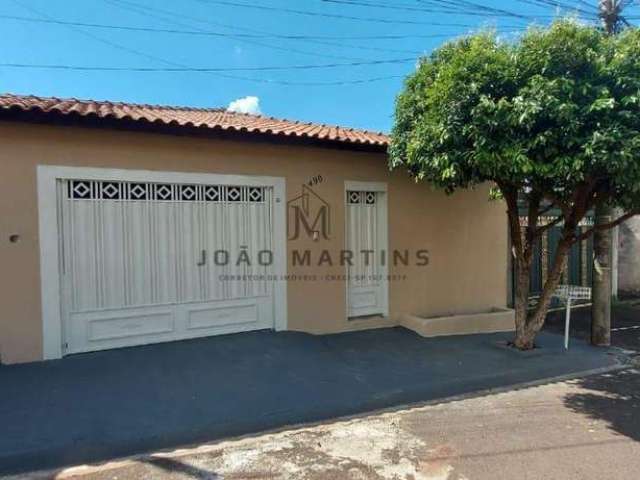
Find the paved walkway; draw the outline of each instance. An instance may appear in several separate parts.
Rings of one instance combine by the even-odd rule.
[[[430,400],[615,365],[617,360],[605,350],[591,348],[577,340],[567,354],[561,348],[561,337],[547,333],[539,337],[540,350],[524,354],[498,345],[512,336],[500,334],[424,339],[405,329],[395,328],[324,336],[314,336],[291,332],[276,333],[264,331],[73,356],[58,361],[0,367],[0,426],[0,472],[30,470],[98,461],[138,453],[369,411],[380,408]]]
[[[629,370],[581,379],[389,413],[370,415],[348,421],[326,422],[321,425],[198,447],[193,449],[152,455],[90,468],[71,469],[59,474],[56,480],[135,480],[152,479],[175,480],[268,480],[514,480],[560,479],[565,480],[626,480],[637,478],[640,465],[640,372]]]

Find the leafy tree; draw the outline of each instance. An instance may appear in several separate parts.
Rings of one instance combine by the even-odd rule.
[[[571,246],[598,231],[611,228],[640,211],[640,32],[632,28],[614,37],[571,20],[559,20],[547,28],[532,28],[515,42],[501,41],[494,33],[484,32],[446,44],[419,62],[397,99],[395,121],[390,148],[391,167],[405,167],[416,179],[430,182],[450,193],[487,182],[494,185],[493,194],[506,202],[516,270],[516,329],[515,346],[521,349],[533,349],[535,337],[543,325],[553,293],[559,283]],[[537,307],[528,312],[529,283],[534,246],[545,230],[561,225],[562,235]],[[617,208],[624,213],[615,220],[580,231],[577,227],[590,210],[604,206]],[[522,226],[519,219],[519,200],[527,209],[527,222]],[[542,221],[553,212],[561,212],[549,221]]]

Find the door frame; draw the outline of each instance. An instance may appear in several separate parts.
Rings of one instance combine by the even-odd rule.
[[[286,250],[286,192],[285,179],[280,177],[202,173],[191,173],[63,166],[37,165],[37,183],[39,230],[42,321],[43,360],[62,358],[63,354],[63,337],[61,307],[61,273],[59,253],[59,242],[63,234],[59,229],[59,204],[57,196],[57,181],[66,179],[171,183],[209,184],[249,186],[260,186],[273,188],[274,277],[274,327],[276,331],[287,330],[287,292],[286,275],[287,271]]]
[[[352,190],[361,191],[370,191],[378,193],[379,203],[379,224],[378,231],[381,248],[386,252],[386,260],[385,264],[381,266],[382,311],[381,316],[385,318],[389,318],[389,273],[388,265],[389,261],[388,236],[388,187],[386,182],[349,181],[345,181],[343,202],[344,214],[344,239],[345,249],[348,245],[347,234],[348,230],[346,209],[347,203],[347,192]],[[345,308],[347,321],[349,319],[349,282],[347,278],[345,282]],[[347,271],[347,267],[345,264],[345,275]]]

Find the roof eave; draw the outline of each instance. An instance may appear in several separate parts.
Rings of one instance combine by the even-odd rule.
[[[63,113],[57,110],[45,111],[38,108],[32,108],[27,110],[17,107],[0,109],[0,120],[40,124],[70,126],[127,131],[148,132],[172,135],[201,137],[231,140],[235,140],[281,144],[305,145],[323,148],[369,152],[386,153],[388,147],[387,143],[354,141],[346,139],[331,139],[321,138],[305,135],[288,135],[284,133],[264,132],[233,127],[229,128],[188,125],[181,125],[176,122],[152,121],[144,119],[118,118],[110,115],[103,117],[93,114],[82,115],[75,112]]]

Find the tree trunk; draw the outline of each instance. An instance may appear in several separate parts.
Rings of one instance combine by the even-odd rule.
[[[546,281],[537,306],[534,312],[525,314],[525,322],[524,327],[518,328],[518,317],[516,309],[516,337],[514,341],[514,346],[522,350],[529,350],[535,347],[535,339],[544,324],[550,305],[553,295],[559,284],[564,269],[566,264],[566,259],[571,245],[563,239],[558,246],[553,264]]]
[[[596,230],[594,234],[594,258],[592,300],[591,344],[598,346],[610,346],[611,318],[611,298],[612,294],[611,279],[611,229]],[[595,224],[609,223],[612,219],[612,212],[610,208],[605,206],[597,206]]]
[[[516,335],[513,344],[518,348],[523,349],[522,339],[526,336],[526,328],[528,313],[528,307],[530,288],[530,278],[531,262],[528,262],[524,259],[516,259],[516,274],[515,297],[514,305],[515,313],[515,317]]]

